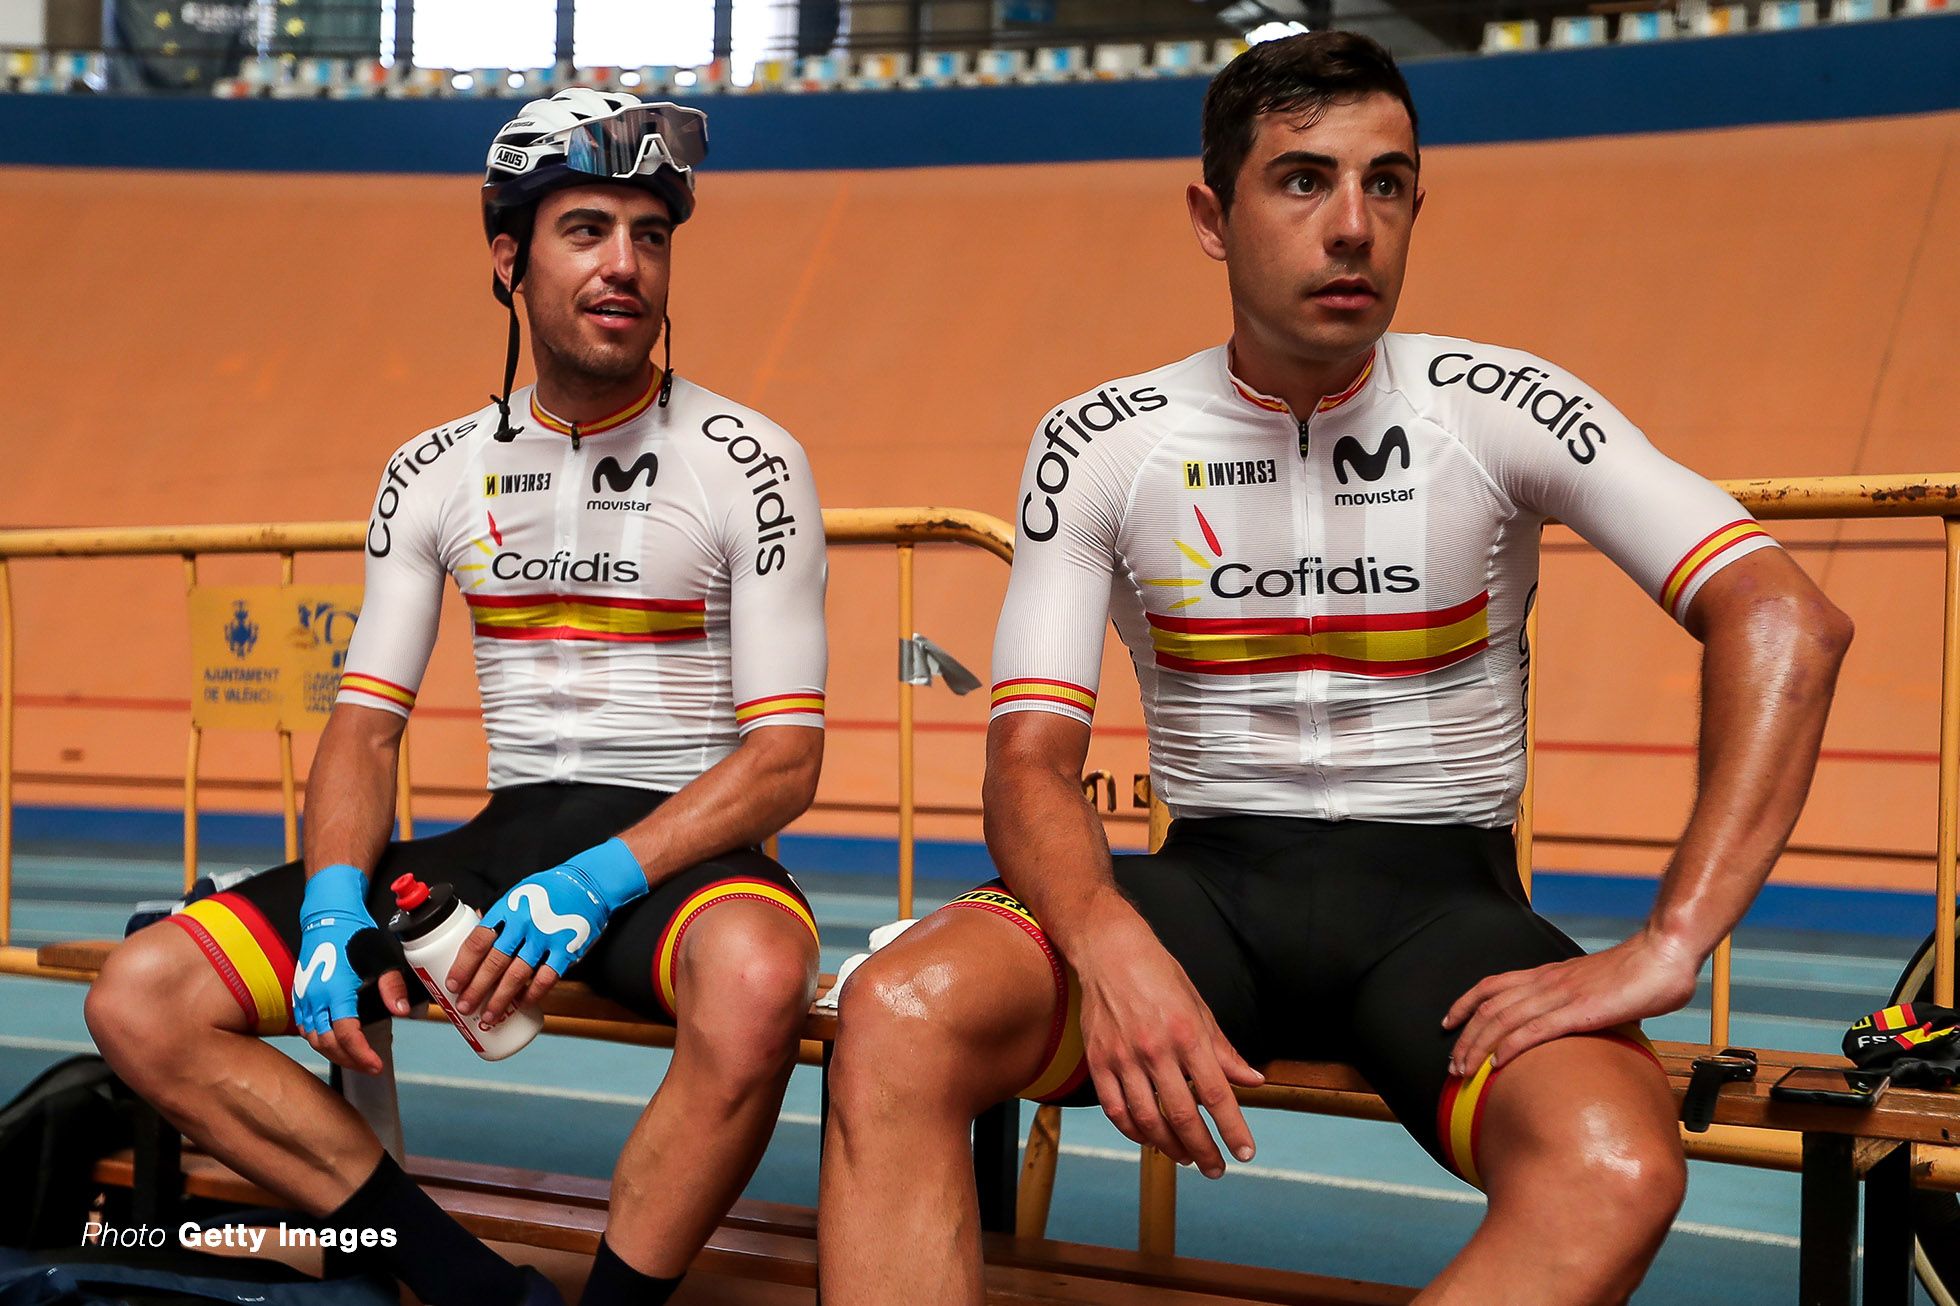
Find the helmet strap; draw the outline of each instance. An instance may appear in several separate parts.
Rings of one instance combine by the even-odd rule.
[[[499,424],[493,438],[500,442],[512,442],[520,429],[511,426],[509,400],[519,359],[521,337],[519,320],[515,304],[515,291],[525,271],[528,260],[528,237],[520,237],[512,269],[511,281],[504,297],[508,310],[507,352],[504,372],[502,397],[490,396],[500,412]]]
[[[657,404],[663,409],[668,406],[673,384],[673,372],[671,364],[671,339],[672,331],[670,315],[663,315],[663,374]]]

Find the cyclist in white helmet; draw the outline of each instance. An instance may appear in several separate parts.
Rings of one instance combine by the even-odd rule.
[[[558,1302],[542,1276],[514,1268],[461,1228],[406,1176],[342,1098],[259,1038],[296,1031],[339,1067],[372,1074],[382,1066],[363,1027],[408,1012],[412,981],[384,931],[396,877],[448,883],[485,917],[445,979],[458,1010],[492,1027],[569,973],[627,1007],[677,1025],[673,1062],[618,1161],[607,1228],[582,1300],[592,1305],[661,1303],[757,1165],[777,1115],[818,971],[816,929],[803,893],[758,846],[810,804],[823,749],[825,553],[821,513],[802,449],[770,420],[653,365],[666,314],[672,234],[693,213],[695,169],[707,152],[703,113],[578,87],[527,105],[493,142],[482,200],[499,298],[512,312],[504,393],[481,411],[414,437],[388,458],[368,527],[365,606],[310,778],[304,859],[253,877],[135,935],[114,953],[87,999],[90,1030],[116,1070],[202,1148],[335,1228],[384,1230],[359,1255],[435,1305]],[[445,574],[469,606],[489,753],[489,804],[462,828],[428,839],[390,844],[397,751],[434,641]],[[523,301],[538,381],[514,393],[518,298]]]

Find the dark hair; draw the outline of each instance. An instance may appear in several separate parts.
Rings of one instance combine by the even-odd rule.
[[[1316,31],[1256,44],[1232,60],[1210,83],[1204,99],[1201,130],[1203,179],[1229,211],[1238,175],[1252,148],[1260,115],[1276,112],[1301,114],[1311,125],[1332,103],[1349,101],[1373,93],[1389,94],[1405,105],[1414,135],[1418,116],[1406,83],[1387,50],[1367,36],[1347,31]]]

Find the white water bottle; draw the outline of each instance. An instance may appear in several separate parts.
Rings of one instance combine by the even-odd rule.
[[[537,1006],[521,1007],[500,1024],[485,1029],[480,1011],[475,1018],[463,1015],[455,1007],[443,983],[464,940],[481,921],[480,914],[456,897],[450,884],[425,885],[406,873],[391,883],[398,909],[389,922],[389,928],[399,939],[408,963],[430,995],[477,1054],[487,1060],[502,1060],[522,1049],[542,1030],[543,1016]]]

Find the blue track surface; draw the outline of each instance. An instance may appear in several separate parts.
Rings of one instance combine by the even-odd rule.
[[[1188,1254],[1388,1282],[1421,1283],[1443,1266],[1474,1229],[1482,1198],[1438,1167],[1395,1126],[1262,1111],[1251,1120],[1260,1146],[1258,1161],[1213,1184],[1187,1171],[1179,1179],[1179,1247]],[[396,1035],[406,1135],[415,1152],[592,1176],[607,1176],[620,1144],[664,1069],[665,1052],[551,1037],[505,1063],[482,1063],[444,1027],[411,1021]],[[1795,1175],[1695,1163],[1686,1208],[1636,1302],[1788,1303],[1796,1294],[1798,1187]],[[1831,1052],[1848,1021],[1881,1001],[1916,939],[1758,928],[1737,939],[1733,1036],[1738,1043]],[[116,935],[132,901],[171,895],[181,871],[167,851],[36,842],[17,859],[15,942]],[[1051,1234],[1069,1240],[1134,1246],[1137,1152],[1093,1110],[1067,1113]],[[0,1102],[54,1060],[89,1047],[79,985],[0,977]],[[831,971],[895,910],[884,879],[819,869],[824,847],[786,848],[824,927],[824,968]],[[816,1072],[800,1069],[791,1087],[782,1122],[748,1195],[806,1205],[816,1201]],[[1614,941],[1630,927],[1622,917],[1563,915],[1558,922],[1591,948]],[[1657,1039],[1706,1038],[1706,989],[1688,1011],[1647,1024]],[[228,849],[239,862],[274,860],[256,849]],[[296,1055],[315,1060],[299,1040],[284,1040]],[[955,881],[926,884],[948,897]]]

